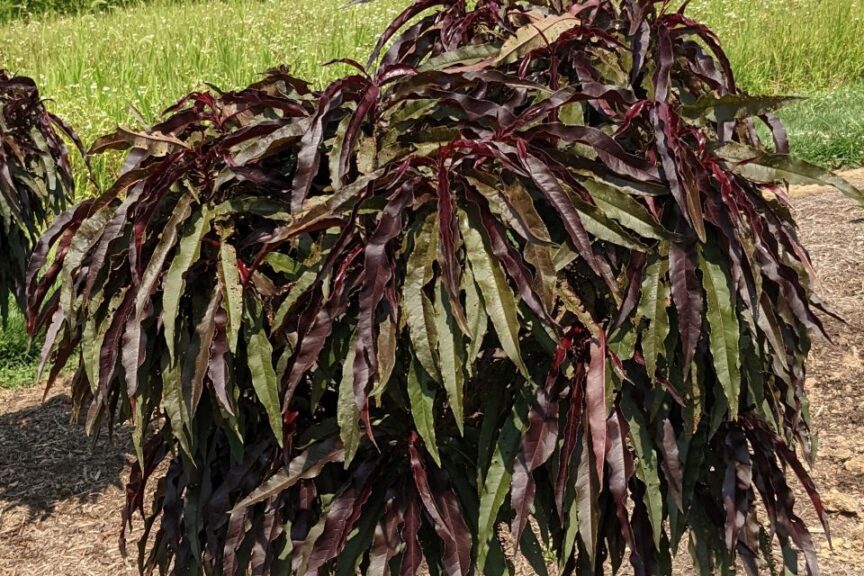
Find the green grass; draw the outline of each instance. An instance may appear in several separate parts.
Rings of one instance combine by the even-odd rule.
[[[209,82],[228,90],[245,86],[271,65],[285,63],[297,74],[319,85],[346,71],[345,66],[322,66],[338,56],[364,60],[377,35],[408,0],[380,0],[345,10],[338,9],[346,0],[282,0],[189,2],[178,5],[177,0],[155,0],[146,5],[100,14],[11,23],[0,27],[0,61],[13,71],[33,76],[58,113],[65,117],[88,143],[120,124],[138,124],[135,109],[149,122],[181,96]],[[757,93],[791,93],[816,97],[812,102],[785,113],[798,153],[808,160],[828,159],[833,167],[861,162],[861,155],[853,143],[863,135],[860,100],[864,97],[864,23],[864,0],[693,0],[689,13],[712,24],[724,41],[743,87]],[[845,115],[828,104],[848,104],[856,117]],[[104,166],[97,163],[103,182],[110,179]],[[841,85],[840,97],[831,92]]]
[[[16,388],[32,384],[36,375],[39,351],[37,346],[30,346],[30,342],[25,330],[25,320],[11,301],[8,321],[5,327],[0,320],[0,388]]]
[[[0,0],[0,23],[20,19],[30,19],[60,14],[77,14],[100,13],[117,9],[123,9],[128,7],[145,3],[148,0]]]
[[[741,85],[752,92],[810,94],[816,91],[864,83],[864,4],[864,0],[693,0],[688,11],[689,15],[708,24],[717,32],[729,56]]]
[[[52,108],[74,126],[87,144],[119,124],[138,125],[135,109],[150,123],[165,108],[190,91],[206,88],[205,81],[228,90],[243,87],[256,79],[262,71],[277,64],[287,64],[294,73],[319,85],[346,72],[345,65],[322,66],[333,59],[348,57],[364,61],[378,33],[406,4],[405,0],[384,0],[347,10],[338,10],[345,0],[231,0],[182,4],[157,0],[147,5],[104,14],[14,23],[0,27],[0,62],[15,72],[32,76],[41,87],[43,95],[53,100]],[[102,168],[100,181],[107,181]]]
[[[799,104],[780,111],[779,115],[785,122],[790,133],[790,141],[793,152],[798,156],[814,163],[834,169],[864,165],[864,83],[830,90],[819,93]]]

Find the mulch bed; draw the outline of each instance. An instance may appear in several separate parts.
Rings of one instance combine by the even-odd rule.
[[[0,392],[0,576],[113,576],[137,574],[135,558],[123,559],[118,549],[123,488],[131,458],[127,431],[120,429],[113,440],[103,436],[94,441],[84,435],[82,423],[69,421],[70,400],[60,385],[42,402],[43,391],[39,388]],[[860,388],[864,378],[864,211],[836,192],[811,188],[795,190],[795,210],[804,244],[811,253],[820,281],[820,295],[847,319],[847,325],[830,319],[826,322],[834,344],[816,342],[811,356],[808,383],[815,432],[818,436],[819,456],[814,475],[830,513],[834,547],[830,549],[824,534],[815,534],[824,574],[835,576],[864,575],[864,394]],[[798,506],[810,526],[819,526],[802,494]],[[845,175],[860,186],[864,184],[864,170]],[[681,561],[680,574],[690,573]],[[130,539],[130,554],[137,552]]]

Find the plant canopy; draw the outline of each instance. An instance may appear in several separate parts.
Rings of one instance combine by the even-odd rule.
[[[131,421],[137,459],[127,486],[126,523],[139,511],[146,529],[139,543],[141,570],[175,574],[418,574],[507,574],[512,568],[511,542],[541,575],[553,558],[564,574],[600,574],[627,561],[635,574],[672,574],[672,557],[685,539],[698,574],[731,573],[738,558],[750,575],[779,548],[786,573],[797,573],[800,554],[809,574],[819,573],[812,536],[800,517],[787,469],[797,477],[824,524],[825,511],[804,463],[812,454],[804,376],[811,336],[825,336],[819,313],[831,313],[812,292],[812,268],[790,215],[786,183],[820,181],[860,199],[858,191],[828,172],[789,157],[787,134],[771,112],[791,99],[742,94],[715,34],[665,2],[647,0],[513,1],[418,0],[387,27],[366,65],[317,92],[279,68],[243,91],[193,93],[168,110],[162,122],[142,132],[122,129],[97,141],[91,152],[128,151],[123,169],[112,188],[58,216],[37,247],[28,276],[29,321],[47,334],[42,360],[52,364],[52,381],[66,364],[79,366],[72,385],[76,408],[88,404],[88,427]],[[153,507],[143,506],[155,481]]]

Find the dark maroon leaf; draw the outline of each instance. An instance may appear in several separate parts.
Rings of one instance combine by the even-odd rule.
[[[442,542],[444,550],[442,559],[444,571],[447,576],[468,575],[471,567],[471,547],[470,536],[461,514],[454,514],[455,501],[452,492],[445,488],[433,491],[429,483],[425,465],[418,449],[412,442],[409,446],[412,472],[416,489],[426,514],[430,519],[435,530]]]
[[[606,404],[606,346],[605,337],[601,336],[600,341],[592,341],[590,347],[590,361],[586,378],[586,408],[592,448],[595,458],[596,474],[602,485],[607,439],[607,423],[608,412]]]
[[[671,287],[672,300],[677,310],[678,324],[679,333],[682,341],[682,349],[684,356],[683,369],[686,374],[694,356],[696,347],[702,331],[703,311],[703,298],[701,284],[696,275],[696,258],[692,248],[679,246],[675,243],[671,243],[669,251],[669,276]]]

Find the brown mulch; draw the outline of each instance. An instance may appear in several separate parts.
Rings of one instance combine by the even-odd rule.
[[[82,422],[70,423],[71,401],[59,385],[42,404],[42,387],[0,392],[0,576],[67,576],[78,575],[109,576],[138,573],[132,558],[124,560],[118,550],[120,511],[124,496],[123,486],[131,459],[127,430],[119,429],[113,441],[102,436],[95,441],[85,435]]]
[[[864,382],[864,211],[852,201],[833,191],[814,194],[812,188],[795,199],[795,215],[798,221],[801,240],[810,253],[819,279],[818,294],[847,320],[846,324],[828,318],[826,326],[833,343],[815,342],[810,358],[807,383],[814,431],[818,439],[817,460],[813,475],[830,515],[833,551],[822,534],[815,536],[823,573],[830,576],[858,576],[864,573],[864,391],[861,387]],[[812,527],[818,525],[803,496],[798,499],[805,518]],[[860,188],[864,186],[864,169],[844,175]]]
[[[60,386],[43,402],[41,388],[0,392],[0,576],[112,576],[137,574],[134,558],[124,559],[118,549],[123,488],[131,458],[128,431],[120,429],[113,440],[102,437],[94,442],[84,435],[81,423],[69,423],[70,401]],[[819,456],[814,475],[830,514],[833,551],[821,533],[814,534],[824,574],[832,576],[857,576],[864,573],[864,394],[859,387],[864,380],[864,211],[838,193],[818,187],[806,187],[793,190],[801,238],[813,257],[823,299],[848,320],[847,325],[830,319],[826,323],[834,344],[816,342],[810,361],[808,384]],[[810,526],[819,526],[801,494],[798,506]],[[858,186],[864,187],[864,170],[844,174]],[[689,573],[682,561],[681,574]],[[137,552],[130,543],[130,554]]]

